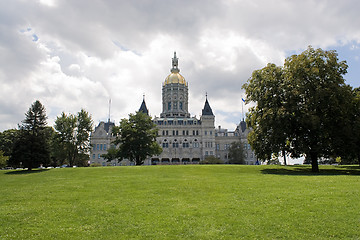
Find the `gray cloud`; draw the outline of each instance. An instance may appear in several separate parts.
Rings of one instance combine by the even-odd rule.
[[[198,116],[203,106],[206,90],[213,110],[225,116],[217,116],[219,126],[232,127],[237,123],[231,120],[240,116],[238,101],[242,93],[241,86],[250,76],[253,70],[260,68],[271,62],[281,65],[288,52],[300,52],[310,44],[316,47],[331,48],[360,42],[360,29],[358,28],[360,4],[356,1],[319,1],[305,0],[300,2],[276,0],[266,1],[204,1],[200,0],[172,1],[88,1],[52,0],[53,4],[42,4],[48,1],[14,1],[0,1],[0,85],[1,115],[0,130],[14,126],[22,120],[25,112],[34,100],[39,99],[44,103],[48,110],[50,124],[63,111],[76,113],[84,106],[93,116],[95,121],[106,120],[108,113],[108,99],[112,99],[112,119],[117,121],[138,109],[145,92],[147,104],[152,115],[158,115],[161,111],[161,86],[171,67],[171,59],[174,49],[178,52],[181,72],[189,83],[190,91],[190,111]]]

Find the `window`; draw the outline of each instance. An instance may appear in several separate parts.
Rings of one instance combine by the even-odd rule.
[[[102,152],[103,148],[103,145],[101,143],[100,145],[100,149]]]
[[[103,146],[103,150],[106,151],[107,149],[107,144],[104,144]]]
[[[99,160],[101,156],[99,155],[101,154],[98,154],[98,158]]]
[[[174,102],[173,105],[173,109],[177,109],[177,102]]]
[[[189,143],[188,142],[184,142],[183,144],[183,148],[189,148]]]
[[[207,131],[205,129],[204,134],[205,135],[207,135]]]
[[[97,149],[98,151],[99,149],[99,144],[96,145]]]
[[[212,135],[212,131],[210,131],[210,135]]]
[[[220,144],[216,144],[216,150],[220,150]]]
[[[95,154],[93,154],[93,159],[95,159]]]
[[[179,104],[179,109],[182,110],[183,108],[183,103],[181,101]]]
[[[168,148],[169,146],[170,145],[166,142],[165,142],[162,144],[163,148]]]
[[[171,110],[171,102],[168,102],[168,110]]]

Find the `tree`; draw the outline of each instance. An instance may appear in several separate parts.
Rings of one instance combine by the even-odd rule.
[[[0,134],[0,150],[3,151],[4,156],[10,156],[12,152],[14,144],[17,139],[19,134],[19,130],[17,129],[8,129],[10,130],[6,130],[1,133]]]
[[[245,164],[245,157],[244,146],[240,139],[239,140],[232,143],[231,144],[229,148],[229,163],[232,164]]]
[[[85,166],[87,161],[89,157],[90,143],[90,134],[92,130],[93,122],[91,116],[88,112],[83,109],[76,115],[71,114],[67,114],[63,112],[55,121],[55,128],[57,132],[57,136],[55,140],[58,144],[59,148],[56,150],[57,154],[58,160],[63,163],[66,161],[68,162],[70,166],[76,165]],[[58,159],[62,157],[62,160]]]
[[[0,150],[0,169],[1,169],[7,166],[7,162],[9,158],[8,156],[4,156],[4,151]]]
[[[347,131],[342,133],[347,135],[351,139],[347,143],[342,149],[347,153],[348,153],[347,157],[343,159],[341,159],[341,163],[344,164],[349,164],[354,163],[355,158],[360,166],[360,147],[359,149],[360,143],[360,88],[356,88],[352,90],[353,96],[352,108],[350,110],[349,108],[350,116],[350,123],[347,123]]]
[[[46,132],[47,118],[45,108],[37,99],[32,105],[29,109],[27,113],[25,114],[26,118],[22,121],[22,125],[19,126],[19,135],[17,139],[14,144],[10,160],[11,165],[24,165],[29,170],[42,164],[47,165],[50,160],[50,151],[48,135]]]
[[[247,95],[247,102],[252,101],[257,102],[256,106],[250,109],[246,123],[254,129],[248,134],[248,140],[255,152],[258,158],[264,161],[267,160],[271,160],[273,153],[282,153],[285,165],[286,165],[286,153],[288,150],[288,133],[291,127],[290,122],[291,117],[290,113],[286,111],[284,104],[286,101],[286,93],[291,90],[285,80],[284,72],[282,67],[279,67],[274,64],[269,64],[262,69],[254,71],[247,84],[244,85]]]
[[[356,152],[355,151],[355,156],[357,159],[360,167],[360,147],[359,149],[360,143],[360,88],[356,88],[355,90],[354,88],[354,103],[353,122],[354,130],[353,135],[355,138],[354,143],[354,148],[353,148]]]
[[[102,157],[106,160],[108,161],[106,162],[110,162],[110,161],[118,159],[118,149],[114,148],[116,147],[111,146],[107,151],[107,153],[106,154],[102,154],[101,157]]]
[[[284,150],[289,151],[292,157],[297,157],[303,155],[311,159],[312,171],[319,172],[318,159],[322,157],[330,157],[340,153],[339,149],[344,145],[347,139],[342,132],[345,130],[344,122],[348,120],[348,109],[351,104],[351,87],[345,84],[343,76],[346,72],[347,64],[343,61],[339,62],[336,51],[326,51],[310,48],[298,55],[294,55],[286,59],[284,67],[279,70],[281,74],[274,76],[274,71],[265,75],[266,69],[255,71],[247,83],[243,86],[247,95],[247,101],[258,102],[257,106],[250,109],[249,122],[254,131],[249,137],[249,141],[256,153],[277,153]],[[268,82],[270,77],[273,84],[263,84],[262,80]]]
[[[116,153],[116,158],[120,161],[124,159],[128,159],[133,162],[137,165],[142,165],[145,159],[149,156],[158,155],[162,153],[162,149],[156,141],[157,134],[158,130],[157,131],[156,126],[148,115],[141,112],[136,112],[136,114],[129,114],[129,119],[122,119],[120,122],[120,127],[113,127],[113,133],[116,137],[113,143],[118,146]]]

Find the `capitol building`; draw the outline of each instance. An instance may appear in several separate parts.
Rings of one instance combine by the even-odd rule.
[[[249,131],[243,118],[235,130],[231,131],[220,127],[215,127],[215,116],[206,95],[206,97],[200,118],[192,117],[188,111],[189,102],[188,85],[184,77],[180,74],[180,70],[178,66],[178,59],[175,52],[172,61],[171,73],[165,79],[162,85],[162,112],[159,117],[155,117],[153,121],[156,125],[158,129],[158,134],[157,141],[164,151],[158,156],[153,156],[145,161],[145,165],[162,164],[197,164],[208,156],[214,156],[220,159],[227,164],[229,160],[229,148],[232,142],[241,141],[243,144],[245,155],[245,164],[252,165],[256,163],[257,159],[250,147],[247,141],[247,136]],[[111,133],[112,127],[116,125],[109,120],[106,122],[100,122],[91,135],[91,143],[92,149],[90,159],[90,163],[106,166],[130,165],[129,161],[125,160],[119,162],[115,160],[108,162],[100,156],[106,153],[114,138]],[[144,98],[139,110],[147,115],[149,112]]]

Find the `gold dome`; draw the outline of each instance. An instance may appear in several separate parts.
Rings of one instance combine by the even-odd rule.
[[[165,80],[164,85],[169,84],[176,83],[180,84],[187,85],[187,84],[184,77],[181,74],[177,72],[172,72],[171,74],[167,76]]]
[[[184,77],[180,74],[179,75],[180,70],[178,67],[178,59],[176,56],[176,52],[174,52],[174,58],[172,58],[172,65],[171,74],[167,76],[165,80],[164,85],[176,83],[174,84],[182,84],[186,86],[187,86],[187,84]]]

